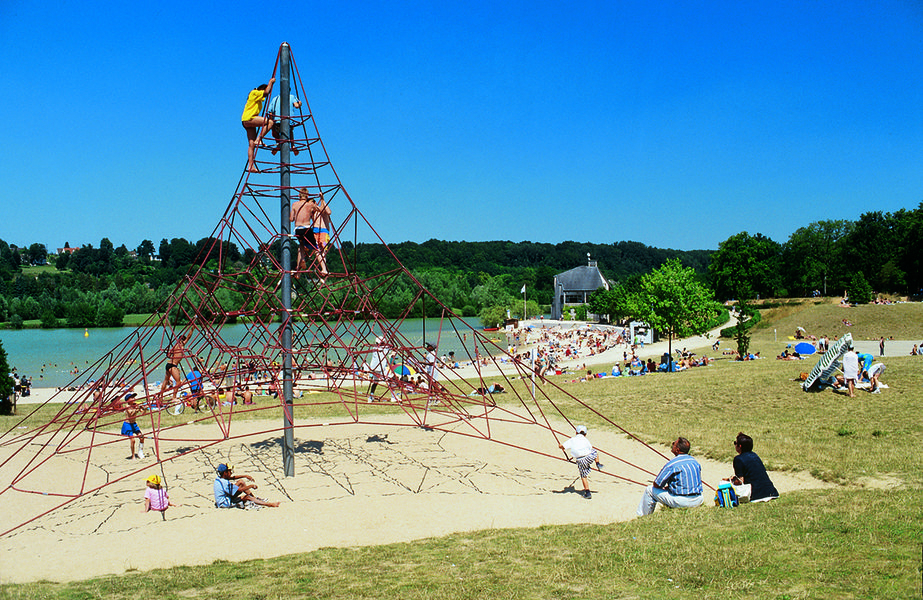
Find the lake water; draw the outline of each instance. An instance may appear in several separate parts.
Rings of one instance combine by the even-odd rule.
[[[156,356],[160,348],[169,345],[162,341],[164,332],[143,328],[92,328],[85,331],[80,329],[24,330],[0,330],[0,340],[7,355],[10,368],[15,367],[20,375],[29,376],[36,387],[59,387],[67,385],[76,378],[81,382],[86,375],[74,374],[75,367],[82,373],[111,352],[114,358],[124,357],[138,358],[138,349],[130,349],[136,343],[145,356]],[[399,328],[400,334],[410,346],[420,346],[425,342],[438,343],[439,355],[454,351],[461,361],[468,355],[461,336],[472,330],[460,318],[443,322],[441,336],[439,332],[440,321],[436,319],[413,319],[404,321]],[[249,334],[245,324],[225,325],[221,330],[221,336],[226,343],[246,345]],[[469,349],[473,354],[473,335],[467,335]],[[501,334],[491,333],[489,337],[507,342]],[[381,332],[376,326],[375,334]]]

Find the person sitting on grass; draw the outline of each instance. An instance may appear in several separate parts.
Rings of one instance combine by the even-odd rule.
[[[733,466],[735,474],[730,481],[735,485],[749,484],[751,488],[750,502],[761,502],[778,498],[779,494],[770,479],[761,459],[753,450],[753,438],[739,431],[734,442],[735,449],[738,454],[733,460]]]
[[[232,474],[232,467],[223,463],[218,465],[217,470],[218,477],[214,480],[213,489],[215,504],[216,508],[245,508],[245,502],[251,502],[259,506],[278,507],[280,502],[270,502],[252,495],[249,491],[257,489],[258,485],[243,483],[242,480],[254,481],[250,475],[240,475],[236,476]]]
[[[661,470],[651,485],[647,485],[637,510],[637,516],[651,515],[654,511],[657,503],[673,508],[680,507],[693,507],[701,505],[703,501],[702,492],[701,466],[689,453],[692,444],[685,438],[680,437],[672,443],[671,450],[674,456]]]

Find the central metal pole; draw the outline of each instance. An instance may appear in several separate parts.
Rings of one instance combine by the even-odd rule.
[[[293,373],[292,363],[291,269],[290,226],[291,201],[290,196],[290,168],[289,161],[290,145],[284,141],[291,139],[289,118],[291,105],[290,100],[290,46],[284,42],[281,48],[279,101],[280,115],[279,114],[282,145],[280,156],[281,222],[281,265],[282,273],[281,290],[283,310],[282,321],[283,381],[284,413],[283,470],[286,477],[294,477]]]

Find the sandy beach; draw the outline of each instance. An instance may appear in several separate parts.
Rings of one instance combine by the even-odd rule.
[[[0,551],[0,580],[4,583],[41,580],[64,581],[179,565],[202,565],[220,559],[232,561],[310,551],[321,547],[387,544],[475,530],[575,523],[610,523],[634,518],[642,488],[601,472],[591,475],[593,498],[586,501],[574,491],[581,487],[575,465],[562,460],[452,433],[386,424],[317,427],[296,432],[296,477],[283,477],[278,435],[245,437],[158,465],[152,459],[127,461],[125,444],[112,444],[96,452],[86,480],[90,487],[104,480],[124,479],[74,501],[5,536]],[[281,507],[256,510],[215,509],[212,497],[213,468],[222,461],[233,464],[236,473],[253,475],[263,498],[282,502]],[[655,473],[665,461],[645,446],[608,431],[591,431],[589,436],[595,446]],[[172,501],[179,504],[164,515],[143,512],[144,479],[151,473],[165,478]],[[42,476],[50,481],[80,477],[85,466],[63,454],[44,465]],[[526,445],[535,434],[535,428],[495,421],[492,434],[498,439]],[[3,497],[5,513],[16,514],[39,503],[55,504],[60,501],[34,494],[6,493]],[[825,485],[805,474],[772,473],[780,493]],[[730,472],[730,465],[703,461],[703,479],[713,485]],[[182,452],[183,441],[162,441],[159,450],[163,458]],[[237,435],[266,427],[259,422],[235,423]],[[630,470],[614,462],[606,466],[606,473]],[[18,464],[7,464],[0,471],[5,481]],[[553,438],[548,436],[549,454],[556,455]],[[218,535],[228,543],[215,543]],[[215,431],[201,431],[205,438]]]

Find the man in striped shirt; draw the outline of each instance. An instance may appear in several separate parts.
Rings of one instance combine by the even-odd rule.
[[[661,470],[655,479],[652,485],[647,486],[637,510],[638,516],[648,515],[653,513],[657,503],[673,508],[680,507],[693,507],[701,505],[703,501],[702,494],[701,465],[689,455],[691,444],[686,438],[680,437],[671,445],[671,450],[674,456]]]

